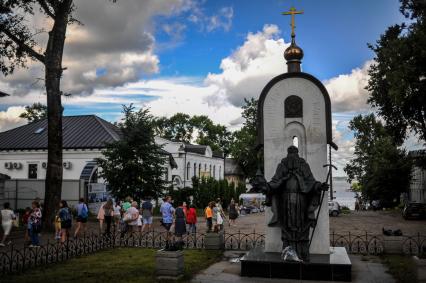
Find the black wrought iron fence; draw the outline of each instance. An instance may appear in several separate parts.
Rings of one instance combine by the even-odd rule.
[[[19,273],[34,267],[63,261],[80,256],[94,253],[101,250],[123,247],[158,248],[163,248],[166,243],[166,232],[153,231],[142,233],[129,233],[122,235],[117,232],[110,235],[90,234],[77,239],[70,239],[62,244],[54,242],[50,242],[38,248],[21,247],[11,246],[0,251],[0,271],[2,274],[15,273]],[[371,254],[376,255],[384,253],[401,253],[411,255],[426,254],[426,235],[419,234],[411,236],[388,237],[381,235],[377,235],[366,233],[362,234],[344,233],[336,233],[332,232],[330,235],[330,246],[336,246],[345,247],[348,253],[357,254]],[[249,250],[257,246],[264,246],[265,242],[265,235],[261,233],[254,232],[241,232],[231,233],[225,232],[224,237],[224,248],[227,250]],[[204,248],[205,233],[185,234],[182,240],[186,249],[200,249]]]

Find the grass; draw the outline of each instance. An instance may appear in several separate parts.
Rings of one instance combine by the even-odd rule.
[[[416,265],[412,257],[408,256],[398,255],[387,255],[382,257],[383,262],[389,269],[389,273],[396,279],[397,283],[416,283],[418,282],[417,278],[417,274]]]
[[[22,274],[5,276],[1,280],[2,283],[21,283],[30,282],[57,283],[55,282],[68,283],[91,283],[100,282],[105,283],[109,282],[120,283],[143,282],[158,282],[155,277],[155,256],[156,250],[152,249],[124,248],[102,251],[95,254],[72,259],[65,262],[43,267],[38,267]],[[183,279],[179,282],[187,282],[198,272],[204,269],[221,258],[223,252],[217,251],[195,250],[184,250],[185,273]]]

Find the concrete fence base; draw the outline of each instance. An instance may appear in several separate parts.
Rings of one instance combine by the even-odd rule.
[[[156,254],[156,275],[159,280],[178,280],[182,278],[184,274],[184,257],[182,251],[170,251],[158,250]]]

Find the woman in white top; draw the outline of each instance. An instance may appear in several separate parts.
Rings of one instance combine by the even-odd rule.
[[[0,246],[5,246],[5,242],[8,235],[9,235],[12,228],[12,221],[16,219],[16,217],[12,210],[10,208],[10,203],[7,202],[3,204],[4,208],[5,209],[1,210],[1,216],[3,232],[4,233],[3,236]]]

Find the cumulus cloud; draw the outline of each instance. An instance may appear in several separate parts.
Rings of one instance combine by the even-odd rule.
[[[75,24],[68,27],[63,61],[63,66],[67,68],[63,75],[62,88],[64,92],[74,94],[89,94],[96,88],[120,86],[128,82],[137,81],[141,76],[159,73],[159,59],[155,52],[155,39],[153,35],[156,30],[152,20],[155,16],[168,16],[180,14],[190,0],[128,0],[115,3],[103,0],[76,0],[74,17],[80,21],[82,25]],[[31,62],[28,69],[17,70],[13,75],[1,79],[15,89],[14,94],[24,95],[31,89],[38,88],[42,89],[44,84],[34,84],[37,78],[44,78],[44,70],[39,62]],[[48,28],[51,22],[41,15],[36,15],[31,21],[31,25]],[[46,46],[47,34],[42,32],[37,38],[40,48]]]
[[[265,25],[262,31],[248,34],[244,43],[239,47],[229,56],[223,59],[220,66],[222,72],[218,74],[209,74],[204,82],[208,85],[217,87],[217,90],[208,100],[209,103],[221,103],[222,99],[217,99],[217,97],[224,98],[234,105],[239,106],[243,104],[244,98],[258,97],[262,89],[270,79],[277,75],[286,71],[286,65],[282,57],[283,51],[290,45],[281,38],[278,38],[280,31],[276,25]]]
[[[367,85],[369,77],[368,70],[373,62],[371,59],[365,63],[361,68],[355,68],[348,74],[343,74],[325,81],[323,82],[329,93],[331,99],[333,111],[339,112],[352,111],[362,111],[370,108],[367,105],[368,92],[365,88]]]
[[[19,115],[25,111],[25,107],[18,107],[14,106],[16,107],[10,107],[5,111],[0,111],[0,132],[6,131],[22,125],[26,124],[26,119],[20,118],[19,119]]]

